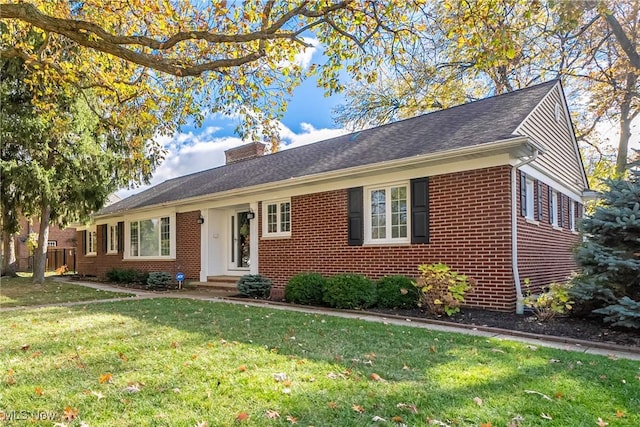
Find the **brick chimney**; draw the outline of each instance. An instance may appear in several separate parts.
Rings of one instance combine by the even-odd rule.
[[[259,157],[264,155],[266,146],[265,144],[258,142],[252,142],[254,143],[245,144],[225,151],[226,164],[231,164],[250,159]]]

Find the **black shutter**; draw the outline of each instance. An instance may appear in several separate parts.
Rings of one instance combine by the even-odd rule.
[[[558,198],[559,196],[559,202],[560,210],[559,214],[560,220],[559,219],[560,227],[564,228],[565,226],[565,202],[564,195],[560,193],[559,192]]]
[[[124,249],[124,222],[118,222],[117,226],[118,244],[118,253],[122,253]]]
[[[411,244],[424,244],[429,243],[430,234],[429,231],[429,178],[425,177],[411,180]]]
[[[520,198],[521,216],[524,216],[523,217],[527,215],[526,209],[527,205],[526,194],[526,176],[521,170],[520,173]]]
[[[553,224],[553,215],[554,217],[553,210],[553,191],[550,185],[548,188],[548,209],[549,219],[548,217],[549,224]]]
[[[348,244],[351,246],[362,246],[364,241],[364,221],[363,198],[363,187],[356,187],[348,189]]]
[[[102,247],[103,253],[105,253],[106,254],[108,249],[107,242],[107,237],[109,224],[106,224],[101,227],[102,229]]]
[[[537,219],[539,220],[543,220],[543,186],[542,182],[538,181],[537,182]]]
[[[84,229],[81,233],[81,240],[80,244],[82,249],[82,252],[85,256],[87,253],[87,249],[86,245],[87,237],[87,231],[85,230]]]

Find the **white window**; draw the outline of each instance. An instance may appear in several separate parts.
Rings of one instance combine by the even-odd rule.
[[[570,199],[569,202],[569,227],[571,231],[576,231],[576,225],[575,227],[576,220],[575,213],[576,205],[574,201]]]
[[[175,229],[174,227],[175,217],[167,216],[163,216],[155,218],[134,220],[128,223],[128,251],[126,255],[129,258],[170,258],[175,252]]]
[[[118,252],[118,228],[117,224],[107,224],[107,254],[113,254]]]
[[[403,183],[381,187],[369,188],[366,193],[365,206],[366,213],[365,232],[365,242],[370,243],[401,243],[410,242],[409,237],[408,208],[409,204],[408,191],[408,184]]]
[[[97,237],[96,228],[94,227],[92,228],[88,228],[86,231],[85,254],[88,255],[97,255]]]
[[[526,218],[534,220],[534,206],[535,202],[534,195],[534,181],[527,177],[526,182]]]
[[[289,237],[291,234],[291,204],[290,200],[281,200],[279,201],[272,201],[263,203],[263,236],[278,237]]]
[[[558,222],[559,218],[558,211],[559,207],[558,202],[558,193],[555,191],[553,191],[552,194],[550,209],[550,216],[551,222],[554,227],[558,227],[559,223]]]

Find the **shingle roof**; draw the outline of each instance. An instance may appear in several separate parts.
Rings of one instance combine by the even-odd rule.
[[[104,215],[247,187],[354,167],[485,144],[511,138],[516,128],[556,84],[555,80],[542,84],[381,126],[260,157],[171,179],[102,209],[97,215]]]

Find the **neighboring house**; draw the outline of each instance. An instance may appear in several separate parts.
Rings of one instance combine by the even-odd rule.
[[[521,284],[528,278],[534,288],[565,279],[576,268],[570,250],[580,239],[574,228],[582,212],[583,191],[589,189],[560,81],[552,82],[293,149],[263,156],[264,144],[250,144],[227,151],[227,165],[164,182],[103,209],[95,215],[95,225],[80,232],[79,273],[102,276],[113,267],[185,273],[187,279],[203,281],[217,277],[261,273],[274,281],[273,297],[281,299],[286,281],[297,272],[315,271],[328,275],[344,272],[359,272],[373,279],[396,273],[416,277],[418,264],[442,262],[478,281],[467,299],[468,305],[500,310],[513,310],[522,298]]]
[[[62,228],[56,225],[51,225],[49,229],[49,234],[47,243],[48,251],[46,270],[54,270],[63,265],[67,265],[70,270],[74,270],[75,253],[75,249],[77,245],[77,232],[75,228]],[[33,256],[27,242],[31,233],[38,233],[39,229],[39,221],[35,219],[30,220],[24,216],[20,218],[20,231],[15,238],[15,247],[17,266],[17,271],[21,272],[32,271],[33,267]]]

